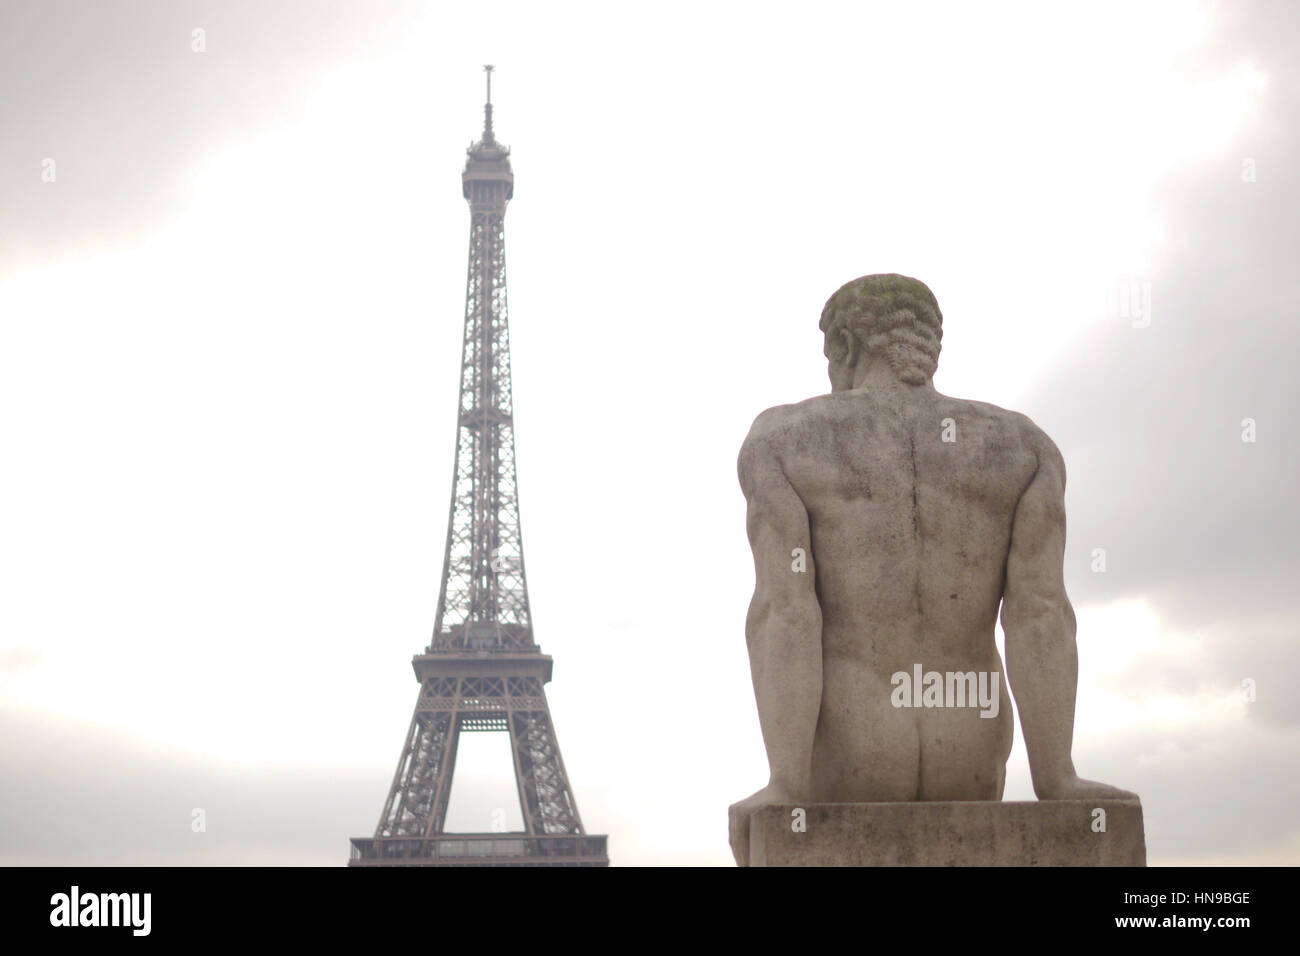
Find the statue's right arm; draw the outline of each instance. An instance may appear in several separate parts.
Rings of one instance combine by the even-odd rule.
[[[810,795],[811,758],[822,693],[821,610],[817,599],[809,515],[782,468],[770,412],[757,419],[741,450],[738,465],[740,480],[747,502],[747,529],[755,566],[755,589],[746,621],[746,636],[760,723],[771,770],[770,789],[788,799],[807,799]],[[802,550],[802,565],[796,564],[796,549]]]

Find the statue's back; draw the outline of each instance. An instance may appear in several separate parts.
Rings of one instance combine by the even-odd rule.
[[[965,657],[985,658],[992,642],[1015,506],[1037,467],[1030,431],[1036,429],[1024,416],[987,404],[950,398],[926,388],[901,387],[837,392],[783,408],[777,453],[787,476],[808,512],[826,652],[862,657],[891,670],[918,659],[917,654],[941,654],[959,666]]]

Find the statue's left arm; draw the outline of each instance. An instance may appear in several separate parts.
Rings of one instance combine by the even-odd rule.
[[[1040,799],[1137,798],[1133,793],[1077,777],[1071,755],[1077,681],[1076,619],[1064,587],[1063,566],[1065,540],[1064,461],[1054,443],[1031,423],[1029,437],[1038,458],[1037,471],[1021,495],[1014,514],[1001,617],[1005,634],[1007,674],[1020,716],[1035,792]]]

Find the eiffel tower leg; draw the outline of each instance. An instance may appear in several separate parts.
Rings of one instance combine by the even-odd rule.
[[[583,830],[563,764],[548,709],[512,711],[509,725],[526,831],[531,834],[583,834]]]
[[[425,835],[431,835],[443,833],[456,762],[457,749],[461,730],[459,716],[455,711],[450,714],[450,726],[447,757],[444,765],[445,769],[439,776],[439,782],[434,798],[429,828]]]
[[[454,715],[446,711],[421,710],[418,704],[375,837],[404,836],[421,836],[429,832],[430,814],[450,765],[449,759],[455,733]]]

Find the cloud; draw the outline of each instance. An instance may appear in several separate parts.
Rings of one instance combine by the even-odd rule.
[[[27,648],[20,647],[0,650],[0,675],[15,674],[35,666],[41,659],[41,655],[38,651]]]
[[[217,5],[193,0],[160,5],[143,0],[128,0],[108,8],[89,0],[54,0],[34,6],[9,5],[0,11],[0,86],[10,92],[0,104],[0,126],[9,131],[0,144],[0,278],[75,251],[87,254],[144,237],[167,222],[191,194],[193,171],[227,140],[267,130],[293,116],[314,77],[389,25],[356,5],[335,0],[318,3],[290,0],[271,7],[245,0]],[[41,180],[42,161],[54,159],[57,188]],[[384,12],[399,20],[413,6],[389,3]],[[205,53],[192,50],[193,30],[205,30]]]
[[[1288,118],[1300,110],[1300,90],[1276,18],[1238,7],[1221,11],[1229,18],[1211,52],[1218,70],[1234,70],[1247,54],[1271,78],[1246,129],[1213,157],[1172,170],[1153,198],[1168,239],[1156,245],[1148,274],[1107,279],[1113,283],[1150,283],[1151,325],[1141,328],[1115,315],[1096,322],[1075,340],[1069,357],[1047,369],[1021,406],[1053,435],[1067,457],[1070,542],[1068,585],[1078,601],[1108,601],[1144,594],[1179,627],[1231,623],[1240,633],[1243,622],[1295,608],[1288,584],[1300,573],[1300,507],[1289,486],[1300,467],[1300,447],[1288,434],[1300,406],[1292,381],[1300,353],[1300,286],[1291,280],[1293,250],[1300,245],[1300,223],[1279,211],[1293,207],[1300,190],[1300,139]],[[1255,182],[1242,181],[1241,160],[1248,154],[1270,172]],[[1091,551],[1098,546],[1106,549],[1106,573],[1091,573]],[[1294,24],[1297,10],[1282,4],[1267,10]],[[1243,442],[1243,418],[1256,422],[1256,441]]]
[[[383,794],[375,792],[379,768],[341,768],[289,763],[236,763],[202,759],[181,749],[153,747],[130,735],[116,733],[86,721],[66,721],[45,713],[0,709],[0,763],[5,769],[5,786],[0,793],[0,865],[342,865],[348,859],[348,837],[372,834]],[[193,831],[194,810],[204,811],[206,831]]]

